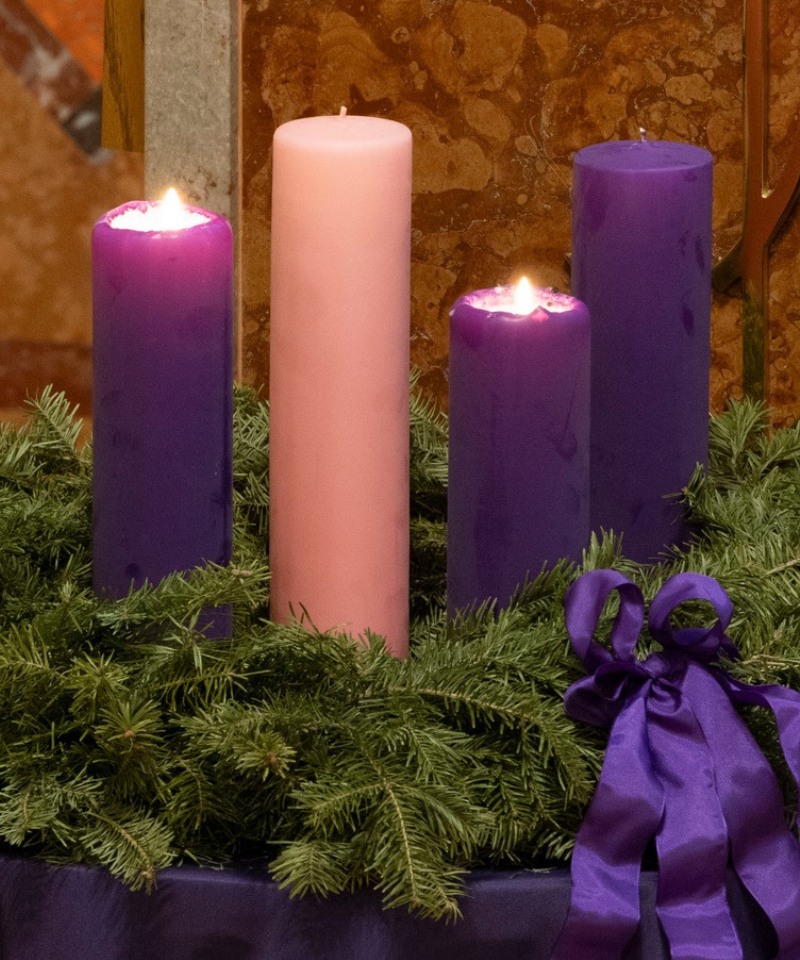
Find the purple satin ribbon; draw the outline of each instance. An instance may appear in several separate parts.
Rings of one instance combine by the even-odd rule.
[[[666,582],[651,603],[647,627],[663,649],[640,661],[633,656],[644,622],[644,600],[638,588],[615,570],[589,571],[573,584],[565,598],[566,625],[573,647],[591,674],[570,686],[564,698],[568,716],[589,724],[612,727],[600,780],[576,840],[572,861],[572,896],[568,915],[551,960],[618,960],[639,924],[639,880],[644,849],[655,838],[659,866],[656,910],[670,945],[672,960],[742,960],[743,954],[724,890],[728,861],[773,924],[779,945],[777,960],[800,960],[800,845],[785,824],[781,791],[770,766],[733,705],[763,705],[773,711],[789,769],[800,787],[800,693],[775,685],[750,686],[733,679],[716,663],[720,651],[735,659],[737,650],[725,633],[733,613],[730,598],[713,578],[691,573],[678,574]],[[673,629],[671,613],[689,599],[707,601],[719,617],[710,628]],[[611,652],[594,639],[605,603],[616,590],[620,605],[611,630]]]

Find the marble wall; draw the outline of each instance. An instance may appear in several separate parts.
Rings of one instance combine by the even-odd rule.
[[[91,403],[91,274],[90,241],[92,225],[104,211],[143,192],[142,156],[83,150],[69,123],[82,96],[96,88],[102,72],[102,0],[0,0],[0,408],[19,406],[27,394],[52,381],[87,413]],[[60,82],[66,72],[70,82]]]
[[[770,261],[769,311],[771,320],[771,374],[772,380],[770,401],[781,423],[796,420],[800,414],[800,207],[794,213],[773,246]],[[789,152],[800,125],[800,5],[789,0],[772,0],[770,7],[770,58],[772,66],[769,102],[770,148],[767,159],[768,171],[773,178],[790,159]],[[791,158],[796,168],[800,158]]]
[[[540,284],[569,289],[571,157],[583,146],[603,139],[636,137],[643,127],[650,137],[688,141],[708,148],[715,156],[714,253],[723,256],[741,233],[743,199],[742,44],[743,0],[302,0],[246,0],[244,5],[243,108],[244,363],[247,380],[265,383],[268,368],[269,200],[270,141],[275,126],[292,118],[340,110],[389,117],[410,125],[415,141],[412,290],[412,356],[430,393],[443,402],[447,392],[448,312],[453,300],[467,290],[503,282],[525,270]],[[794,216],[777,243],[772,258],[771,313],[775,329],[772,402],[783,419],[800,413],[800,218]],[[800,7],[792,0],[771,0],[771,165],[780,168],[800,111]],[[714,409],[741,389],[741,300],[732,292],[714,295],[711,385]]]
[[[447,392],[448,312],[454,299],[467,290],[502,282],[525,270],[539,283],[569,288],[570,196],[573,152],[586,144],[613,137],[633,137],[643,126],[651,137],[686,140],[709,148],[715,156],[715,255],[722,258],[741,233],[743,199],[742,28],[744,0],[242,0],[243,376],[254,385],[266,384],[268,366],[270,144],[276,125],[292,118],[340,110],[391,117],[411,126],[416,140],[412,286],[412,354],[430,394],[444,402]],[[96,214],[143,191],[141,156],[118,154],[105,164],[90,163],[26,87],[18,69],[0,62],[0,334],[7,357],[15,343],[63,344],[69,356],[84,357],[77,380],[86,380],[91,333],[89,233]],[[794,215],[774,245],[771,256],[772,402],[780,421],[800,416],[800,215]],[[800,112],[800,7],[795,0],[770,0],[770,170],[774,176],[785,164]],[[102,0],[0,0],[0,9],[28,8],[97,82],[101,63]],[[714,410],[741,389],[741,300],[735,290],[715,295],[710,379]],[[23,367],[7,361],[3,377]]]
[[[90,234],[93,223],[105,211],[142,191],[141,159],[120,153],[102,165],[90,165],[86,156],[40,106],[15,75],[0,61],[0,337],[88,344],[91,340]]]

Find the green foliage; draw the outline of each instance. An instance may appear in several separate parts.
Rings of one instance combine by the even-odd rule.
[[[648,598],[670,573],[689,568],[718,577],[737,605],[731,632],[744,657],[730,668],[745,681],[800,684],[800,431],[769,430],[763,409],[746,401],[712,422],[709,470],[698,470],[684,494],[697,533],[691,548],[651,567],[626,561],[613,534],[593,539],[579,569],[562,562],[527,586],[511,607],[496,614],[490,605],[450,622],[445,615],[447,420],[414,392],[411,410],[412,655],[404,663],[386,655],[379,636],[370,645],[268,621],[268,407],[250,389],[236,388],[234,436],[234,563],[176,574],[114,602],[96,600],[91,591],[91,448],[78,446],[79,424],[64,398],[48,390],[30,404],[30,422],[21,429],[0,428],[0,713],[0,838],[54,860],[102,864],[133,887],[151,887],[160,868],[175,862],[224,863],[241,856],[268,858],[273,875],[296,894],[328,895],[367,884],[381,891],[387,904],[438,917],[456,917],[463,873],[476,865],[538,864],[567,858],[602,764],[605,732],[575,725],[563,714],[563,693],[583,670],[570,650],[561,612],[564,592],[581,570],[616,565],[639,583]],[[235,614],[232,641],[206,641],[195,628],[203,608],[232,603]],[[771,759],[778,755],[774,730],[756,710],[747,718]]]
[[[412,618],[423,616],[430,605],[443,606],[445,602],[447,533],[446,526],[448,463],[447,440],[447,418],[415,390],[418,376],[413,372],[410,413],[411,559],[410,607]]]

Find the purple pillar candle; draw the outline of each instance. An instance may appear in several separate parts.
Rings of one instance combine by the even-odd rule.
[[[707,151],[692,145],[641,140],[608,142],[587,147],[576,154],[574,169],[572,291],[588,305],[592,318],[591,405],[591,528],[622,534],[624,554],[640,562],[656,559],[670,545],[682,542],[686,535],[681,506],[674,498],[688,482],[697,464],[707,461],[710,345],[712,157]]]
[[[154,584],[173,571],[185,571],[208,562],[223,564],[230,560],[232,540],[232,231],[225,217],[174,202],[131,202],[106,213],[96,224],[92,234],[94,327],[93,562],[95,592],[117,598],[148,581]],[[202,624],[209,635],[224,636],[229,632],[230,610],[215,610],[215,622]]]
[[[588,539],[589,344],[589,312],[581,302],[564,294],[530,289],[526,304],[512,286],[472,292],[457,301],[450,317],[450,424],[448,514],[448,605],[451,613],[489,599],[497,599],[500,607],[506,606],[519,587],[561,558],[579,559]]]

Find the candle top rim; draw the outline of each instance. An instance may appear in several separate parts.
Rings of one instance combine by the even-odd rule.
[[[181,221],[176,225],[165,225],[159,221],[158,212],[162,208],[163,200],[134,200],[125,203],[106,212],[97,222],[96,226],[103,225],[115,231],[140,234],[156,233],[163,234],[183,233],[188,230],[202,229],[220,220],[226,220],[223,216],[196,206],[182,204],[180,211]]]
[[[505,285],[473,291],[464,295],[457,300],[453,310],[465,306],[489,315],[501,315],[516,319],[523,320],[537,316],[542,319],[555,315],[560,315],[588,310],[583,302],[573,296],[547,288],[533,288],[537,302],[531,311],[520,313],[515,310],[515,285]]]
[[[695,145],[674,141],[640,140],[615,140],[592,144],[579,150],[574,156],[575,165],[590,167],[597,169],[624,170],[631,173],[664,170],[684,170],[713,164],[713,156],[707,149]]]
[[[283,141],[299,144],[323,144],[329,148],[347,150],[354,146],[365,147],[372,145],[381,146],[395,143],[406,144],[411,142],[412,136],[410,128],[401,122],[385,118],[347,114],[343,115],[336,114],[301,118],[285,122],[276,129],[274,139],[276,143]]]

